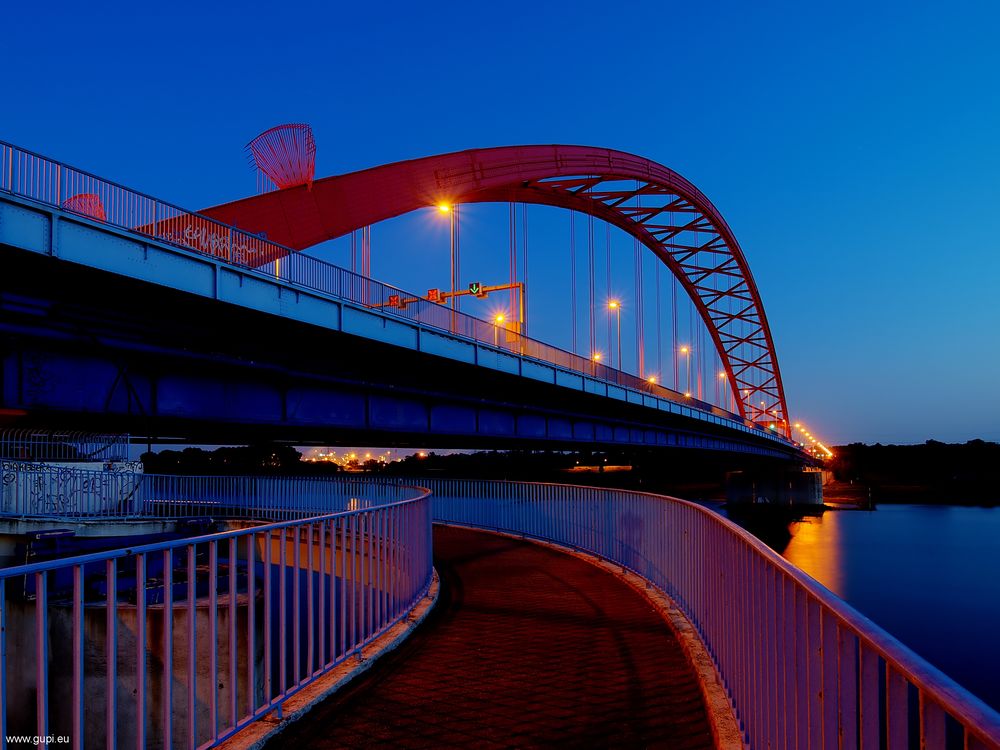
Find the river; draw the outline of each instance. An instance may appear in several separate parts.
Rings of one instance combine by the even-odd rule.
[[[836,510],[790,524],[791,541],[777,551],[984,701],[1000,711],[1000,508],[894,504],[879,506],[876,511]]]

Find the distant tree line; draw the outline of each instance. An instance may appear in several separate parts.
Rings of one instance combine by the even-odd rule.
[[[350,467],[354,471],[416,477],[439,476],[546,482],[639,489],[691,498],[723,498],[727,471],[754,468],[753,458],[684,450],[557,451],[541,450],[512,450],[463,453],[430,453],[409,456],[398,462],[385,463],[369,460]],[[877,502],[907,502],[989,504],[1000,502],[996,468],[1000,466],[1000,444],[975,439],[961,445],[930,441],[920,445],[868,445],[857,443],[835,448],[835,457],[829,465],[837,479],[863,488]],[[335,474],[343,469],[331,462],[302,461],[302,454],[291,445],[265,443],[239,447],[223,447],[211,451],[192,447],[143,454],[142,459],[146,473],[194,475],[258,475],[317,476]]]
[[[707,452],[647,450],[581,451],[523,450],[498,451],[487,450],[467,453],[433,452],[412,455],[395,462],[381,463],[373,459],[350,465],[349,470],[409,477],[432,476],[544,482],[637,489],[695,498],[720,498],[724,496],[725,474],[730,470],[749,467],[734,462],[753,462],[753,458],[739,459],[730,455]],[[278,475],[293,476],[329,474],[344,470],[333,463],[303,461],[301,453],[291,446],[280,444],[258,444],[241,447],[225,447],[210,451],[194,447],[143,454],[142,460],[147,473],[194,475]]]
[[[281,444],[257,444],[241,447],[221,447],[211,451],[189,446],[181,450],[163,450],[157,453],[147,452],[141,456],[145,473],[172,474],[203,476],[220,475],[295,475],[336,473],[339,469],[335,464],[303,462],[301,453],[292,446]]]
[[[1000,466],[1000,444],[976,439],[962,444],[949,444],[931,440],[919,445],[891,445],[855,443],[834,448],[835,458],[829,464],[837,480],[858,484],[871,488],[873,500],[880,501],[981,504],[1000,502],[1000,487],[996,471]]]

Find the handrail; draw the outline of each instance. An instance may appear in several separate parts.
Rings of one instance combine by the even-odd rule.
[[[258,476],[201,476],[148,474],[128,468],[118,471],[101,471],[14,461],[0,461],[0,517],[63,519],[172,519],[206,517],[264,520],[299,518],[320,512],[333,512],[397,499],[405,489],[399,480],[391,477],[359,477],[352,475],[308,477]]]
[[[0,459],[36,461],[58,461],[81,462],[89,461],[120,462],[129,460],[129,434],[97,434],[79,431],[8,428],[0,430]]]
[[[562,485],[478,480],[421,479],[434,493],[434,520],[520,534],[585,550],[631,569],[671,596],[696,628],[716,664],[750,747],[870,747],[907,748],[911,724],[916,725],[921,747],[945,747],[947,715],[962,727],[967,747],[1000,749],[1000,714],[743,529],[706,508],[684,500],[650,493]],[[917,706],[911,707],[910,690],[917,692]]]
[[[199,536],[0,569],[0,750],[6,749],[9,736],[70,736],[75,745],[211,747],[220,743],[254,721],[277,710],[287,699],[349,659],[405,618],[428,590],[432,576],[430,503],[427,489],[411,488],[413,497],[356,509]],[[117,672],[122,656],[134,671]]]
[[[683,395],[671,389],[504,328],[500,338],[494,323],[463,313],[302,253],[203,215],[190,211],[0,140],[0,190],[24,197],[186,249],[238,267],[245,272],[253,272],[372,308],[493,347],[567,369],[598,380],[656,396],[702,413],[726,420],[728,427],[790,445],[795,444],[779,433],[712,404]],[[71,199],[87,195],[88,201],[75,202]],[[400,301],[409,299],[419,300],[408,305]]]

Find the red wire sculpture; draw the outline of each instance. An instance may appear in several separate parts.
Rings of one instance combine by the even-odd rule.
[[[75,194],[62,202],[61,207],[67,210],[93,218],[102,221],[106,221],[106,213],[101,199],[98,195],[90,193]]]
[[[263,132],[247,144],[246,148],[251,164],[262,173],[279,189],[312,184],[315,171],[315,155],[316,149],[312,131],[309,125],[300,123],[280,125]]]

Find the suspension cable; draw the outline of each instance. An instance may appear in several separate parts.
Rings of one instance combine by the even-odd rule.
[[[612,283],[611,232],[611,224],[605,221],[606,233],[606,296],[605,305],[609,304],[613,297]],[[613,326],[612,317],[609,313],[607,317],[607,346],[609,357],[611,356],[612,346],[612,336]]]
[[[637,237],[634,237],[635,273],[636,313],[636,351],[637,373],[640,377],[645,377],[644,344],[643,265],[642,245]],[[637,180],[636,185],[636,203],[637,209],[641,209],[641,200],[639,184]]]
[[[571,274],[571,305],[572,351],[578,353],[577,299],[576,247],[575,228],[575,212],[570,210],[570,254],[571,258],[570,262]],[[594,356],[592,351],[590,356]]]
[[[656,331],[656,354],[657,366],[656,370],[661,382],[663,378],[662,343],[662,326],[661,287],[661,263],[657,261],[654,265],[655,287],[655,309]]]
[[[672,335],[671,342],[671,357],[673,365],[673,382],[675,391],[680,391],[679,383],[678,338],[678,317],[677,294],[677,276],[671,272]]]
[[[522,242],[523,246],[521,300],[520,302],[523,314],[521,335],[527,335],[527,324],[528,316],[526,296],[528,281],[528,216],[527,203],[522,203]]]
[[[517,280],[517,228],[515,203],[509,202],[509,269],[510,283],[511,287],[509,291],[509,315],[512,319],[516,317],[515,296],[516,291],[514,287]]]
[[[589,338],[591,357],[596,350],[595,287],[595,258],[594,235],[594,220],[593,215],[588,214],[588,258],[589,272],[588,276],[589,288]]]

